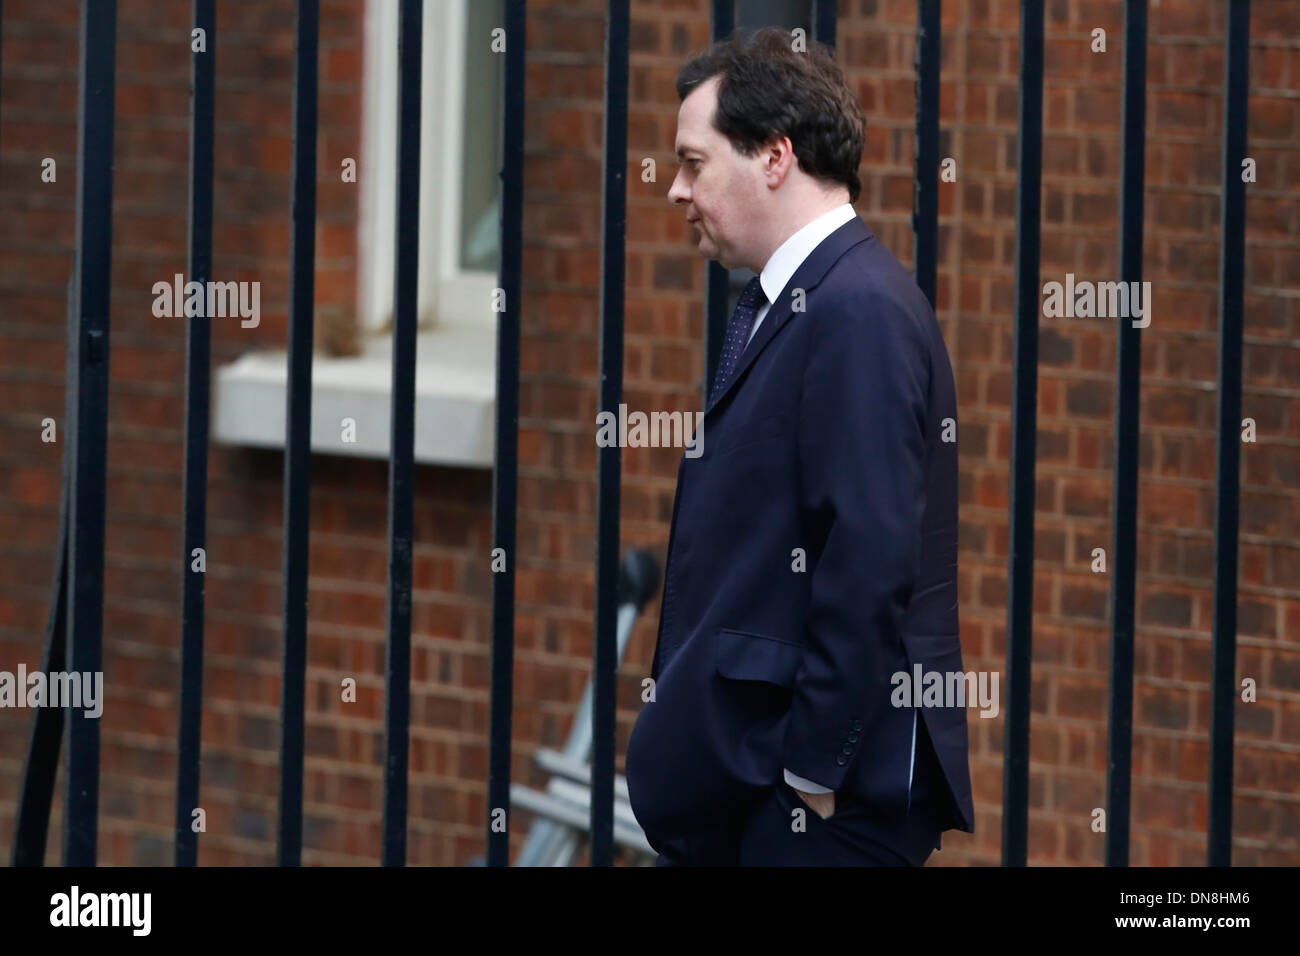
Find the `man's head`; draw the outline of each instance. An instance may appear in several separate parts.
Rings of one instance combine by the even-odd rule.
[[[671,202],[683,205],[703,255],[731,268],[746,266],[758,272],[782,242],[814,217],[844,202],[856,202],[861,188],[856,172],[865,143],[865,117],[855,96],[847,89],[842,73],[825,47],[810,41],[806,52],[795,52],[792,33],[779,28],[766,28],[720,41],[682,66],[675,81],[681,103],[675,147],[680,167],[668,195]]]

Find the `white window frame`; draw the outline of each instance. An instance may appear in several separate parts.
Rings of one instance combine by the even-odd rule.
[[[497,316],[491,305],[497,274],[460,268],[462,144],[465,60],[466,0],[443,0],[426,6],[423,22],[418,313],[421,329],[447,323],[485,323],[495,328]],[[363,81],[357,268],[357,316],[362,335],[386,329],[392,313],[395,240],[397,144],[397,77],[398,3],[394,0],[366,0]]]
[[[414,454],[417,463],[491,469],[495,459],[495,352],[498,314],[491,307],[497,274],[460,269],[461,154],[465,59],[463,38],[468,0],[441,0],[426,4],[423,36],[420,248]],[[357,315],[360,339],[358,356],[313,356],[311,446],[313,453],[384,458],[390,454],[392,335],[390,327],[394,279],[398,0],[366,0],[358,187]],[[285,349],[244,352],[237,360],[215,370],[211,436],[216,443],[283,449],[288,372]],[[354,420],[354,436],[343,441],[342,419]]]

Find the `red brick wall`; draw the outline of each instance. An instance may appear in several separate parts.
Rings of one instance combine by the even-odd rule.
[[[1133,863],[1203,863],[1206,802],[1223,3],[1165,0],[1150,10],[1145,278],[1154,282],[1155,318],[1144,333],[1134,767]],[[185,267],[188,2],[120,2],[117,104],[100,860],[112,864],[169,862],[173,813],[181,567],[179,534],[184,335],[182,321],[152,318],[146,289]],[[561,744],[589,669],[592,628],[604,3],[529,3],[513,779],[540,786],[531,750]],[[1259,443],[1243,446],[1238,673],[1259,682],[1259,702],[1237,705],[1235,862],[1300,863],[1300,566],[1297,471],[1300,466],[1299,130],[1300,44],[1287,0],[1255,0],[1252,19],[1250,148],[1260,179],[1249,186],[1244,413],[1258,420]],[[74,230],[77,3],[6,2],[0,104],[0,217],[0,337],[0,669],[37,666],[49,597],[64,402],[64,295]],[[945,5],[941,154],[958,160],[958,182],[942,186],[938,309],[959,385],[962,469],[961,631],[968,667],[1004,668],[1018,26],[1015,0],[953,0]],[[1092,547],[1110,548],[1115,329],[1094,318],[1041,320],[1030,856],[1035,863],[1099,863],[1104,838],[1090,830],[1090,809],[1105,804],[1108,577],[1090,573]],[[282,456],[277,452],[212,447],[209,510],[201,865],[273,862],[277,797]],[[305,863],[374,863],[380,851],[386,462],[315,456],[313,465]],[[460,865],[484,850],[490,613],[491,480],[484,470],[420,467],[417,477],[409,862]],[[709,39],[707,1],[633,4],[629,146],[625,398],[631,408],[696,411],[701,364],[703,267],[665,196],[673,171],[676,66]],[[256,330],[214,322],[214,367],[250,348],[283,345],[286,325],[293,3],[277,2],[218,5],[216,276],[262,281],[264,319]],[[1054,0],[1047,7],[1042,279],[1117,277],[1121,3]],[[839,58],[870,119],[859,213],[900,258],[910,262],[913,0],[840,3]],[[362,3],[322,3],[317,335],[327,348],[348,348],[354,279],[356,186],[338,181],[339,159],[359,154]],[[679,452],[628,448],[623,455],[622,542],[664,552]],[[978,833],[949,835],[934,864],[998,862],[1003,719],[970,718]],[[7,855],[31,712],[0,710],[0,850]],[[625,747],[653,650],[658,599],[638,623],[620,675],[619,754]],[[358,703],[338,702],[341,676],[358,678]],[[39,442],[43,417],[60,420],[60,444]],[[1090,30],[1105,27],[1110,53],[1089,53]],[[40,183],[42,157],[58,160],[58,183]],[[641,183],[641,159],[657,161],[658,182]],[[520,811],[511,830],[521,840],[529,818]]]

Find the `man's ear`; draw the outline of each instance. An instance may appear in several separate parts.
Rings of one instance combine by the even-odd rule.
[[[769,186],[774,188],[782,184],[797,160],[793,151],[792,144],[788,137],[782,136],[771,139],[761,147],[761,153],[764,158],[764,170]]]

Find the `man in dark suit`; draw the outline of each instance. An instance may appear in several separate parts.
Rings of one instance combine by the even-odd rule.
[[[974,832],[964,707],[893,705],[894,674],[962,672],[957,609],[957,474],[955,389],[950,363],[932,308],[910,275],[853,212],[866,127],[862,111],[824,47],[794,51],[789,33],[771,28],[716,44],[679,71],[678,171],[668,198],[682,207],[704,257],[755,270],[729,324],[697,443],[680,461],[650,699],[643,705],[629,742],[625,769],[633,811],[664,865],[921,865],[948,828]]]

